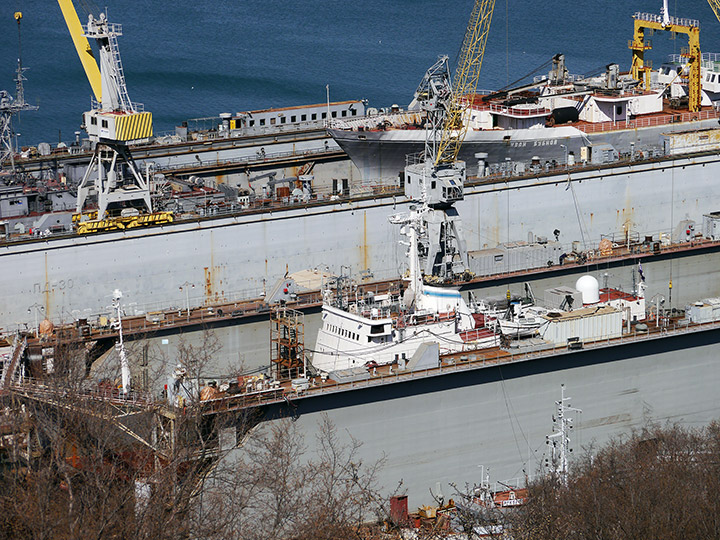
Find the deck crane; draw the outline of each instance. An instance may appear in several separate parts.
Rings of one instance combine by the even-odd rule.
[[[633,55],[632,60],[631,75],[645,89],[649,88],[652,68],[644,63],[644,53],[652,48],[652,44],[645,40],[645,31],[668,31],[675,34],[680,33],[688,36],[688,47],[682,51],[682,56],[688,59],[689,72],[688,77],[688,107],[691,112],[698,112],[701,108],[702,89],[701,76],[701,53],[699,41],[699,21],[690,19],[671,17],[668,10],[668,1],[664,0],[663,7],[660,15],[639,12],[634,14],[634,35],[629,47]],[[708,0],[712,4],[713,0]]]
[[[97,218],[88,222],[81,219],[78,225],[78,233],[146,225],[173,220],[169,213],[153,213],[148,177],[144,178],[139,172],[129,151],[129,143],[149,139],[152,135],[152,113],[144,111],[143,105],[131,102],[128,93],[116,38],[123,34],[121,25],[108,22],[106,14],[102,13],[97,17],[90,14],[86,25],[82,26],[71,0],[57,0],[94,94],[91,110],[83,114],[84,127],[94,145],[93,157],[78,188],[77,211],[80,216],[92,191],[97,194]],[[127,210],[119,217],[110,215],[108,211],[114,206],[134,206],[140,203],[146,207],[147,213],[141,216],[136,209]],[[99,68],[87,39],[94,39],[97,44],[99,59]]]
[[[450,81],[447,58],[443,56],[426,74],[415,95],[416,104],[428,114],[425,150],[418,160],[411,156],[404,172],[406,196],[420,203],[408,216],[393,216],[391,222],[404,225],[402,231],[409,236],[411,245],[416,242],[419,271],[423,273],[425,281],[452,281],[469,274],[469,260],[460,217],[453,206],[456,201],[462,200],[466,173],[465,163],[456,159],[468,128],[472,104],[475,94],[496,0],[475,0],[474,5],[463,41],[454,78]],[[417,288],[420,284],[416,282],[412,287]],[[421,279],[416,276],[410,279]]]

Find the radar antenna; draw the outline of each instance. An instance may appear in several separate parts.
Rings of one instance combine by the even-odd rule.
[[[569,433],[572,428],[573,419],[569,417],[567,413],[572,412],[577,412],[581,413],[582,409],[574,408],[569,405],[570,397],[565,397],[565,387],[563,383],[561,386],[561,399],[555,402],[556,406],[556,415],[553,416],[553,434],[546,436],[546,443],[551,447],[551,462],[547,465],[552,465],[553,471],[564,485],[567,485],[568,479],[569,453],[571,453]]]
[[[25,102],[23,81],[28,80],[24,77],[24,73],[27,69],[22,66],[21,29],[22,12],[15,12],[14,17],[17,22],[18,30],[18,63],[15,80],[16,86],[15,97],[13,98],[10,93],[4,90],[0,90],[0,167],[9,161],[12,173],[15,174],[15,164],[14,157],[17,152],[17,136],[12,127],[12,118],[20,112],[25,111],[38,110],[37,106],[30,105]]]

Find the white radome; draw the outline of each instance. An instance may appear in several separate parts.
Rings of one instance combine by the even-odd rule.
[[[599,284],[596,278],[590,275],[584,275],[577,280],[575,287],[582,295],[583,305],[599,303]]]

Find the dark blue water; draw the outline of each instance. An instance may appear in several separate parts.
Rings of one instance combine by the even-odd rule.
[[[119,41],[131,100],[143,103],[154,115],[156,132],[168,131],[185,119],[260,108],[325,102],[325,84],[330,84],[331,100],[366,98],[373,106],[407,105],[424,72],[440,54],[457,55],[473,3],[469,0],[365,0],[361,2],[308,0],[292,2],[276,0],[250,0],[209,3],[185,0],[105,0],[111,21],[123,24],[124,34]],[[613,61],[628,70],[631,56],[626,44],[632,37],[632,14],[636,11],[660,13],[661,1],[497,0],[479,87],[496,89],[532,71],[556,53],[564,52],[570,72],[583,74]],[[37,112],[23,113],[17,126],[23,144],[72,140],[83,111],[89,108],[90,90],[57,4],[51,0],[0,0],[0,88],[12,91],[17,52],[17,32],[13,11],[23,10],[23,63],[27,67],[26,100],[41,107]],[[671,15],[700,19],[703,51],[720,51],[720,25],[705,0],[670,1]],[[651,58],[658,67],[668,53],[679,52],[684,43],[681,37],[672,42],[666,34],[656,34]]]

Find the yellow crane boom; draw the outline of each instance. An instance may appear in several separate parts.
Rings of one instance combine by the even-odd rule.
[[[71,0],[57,0],[59,4],[77,52],[86,74],[96,100],[100,103],[102,102],[102,92],[101,73],[88,41],[84,34],[83,29],[76,11]]]
[[[717,19],[720,21],[720,0],[708,0],[708,2],[714,13]]]
[[[457,158],[462,143],[467,132],[467,124],[464,120],[465,110],[465,101],[472,98],[476,90],[495,4],[495,0],[476,0],[464,38],[453,83],[453,92],[450,104],[443,127],[435,164],[446,164],[454,162]]]

